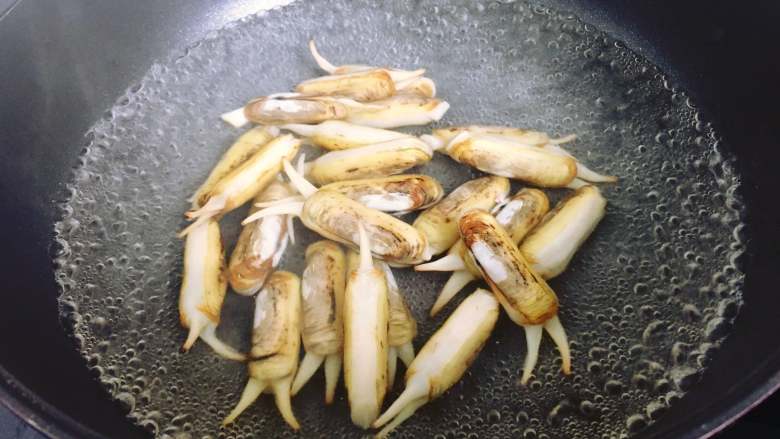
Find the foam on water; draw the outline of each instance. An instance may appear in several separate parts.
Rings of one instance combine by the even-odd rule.
[[[95,124],[72,180],[56,231],[59,246],[57,278],[62,288],[61,306],[87,364],[133,420],[160,437],[208,437],[293,436],[276,412],[271,398],[263,397],[229,428],[219,430],[220,421],[237,401],[247,376],[243,365],[219,359],[201,342],[187,355],[178,352],[185,335],[178,322],[177,299],[181,278],[182,243],[174,234],[183,227],[187,200],[240,131],[226,126],[218,116],[255,96],[289,90],[297,81],[319,74],[307,51],[306,40],[315,36],[323,53],[337,64],[357,62],[408,68],[424,66],[452,107],[442,124],[489,123],[534,128],[554,135],[579,134],[569,150],[594,169],[619,176],[619,184],[601,186],[609,202],[607,216],[564,274],[550,283],[562,301],[560,316],[572,341],[573,377],[562,377],[553,344],[545,339],[534,379],[524,388],[517,384],[525,350],[522,330],[503,317],[486,348],[459,384],[437,401],[425,407],[399,429],[399,436],[430,437],[617,438],[638,431],[658,418],[694,384],[724,338],[742,302],[740,256],[745,250],[737,177],[710,125],[702,120],[694,104],[649,62],[575,17],[521,3],[324,1],[312,0],[244,19],[210,36],[178,58],[156,66]],[[343,388],[332,408],[321,405],[323,380],[319,375],[292,401],[305,436],[359,436],[363,433],[350,424]],[[421,325],[415,344],[418,349],[456,305],[431,320],[426,315],[447,275],[399,270],[397,279]],[[252,308],[252,299],[228,294],[219,335],[233,346],[248,348]],[[476,173],[439,155],[421,171],[439,177],[448,191]],[[301,273],[305,245],[318,238],[307,231],[280,266]],[[244,208],[222,220],[223,237],[230,251]]]

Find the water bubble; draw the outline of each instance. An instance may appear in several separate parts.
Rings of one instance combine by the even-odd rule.
[[[596,405],[592,402],[587,400],[583,400],[579,406],[580,413],[584,416],[589,418],[597,415],[598,411]]]
[[[693,304],[688,303],[683,305],[682,309],[682,313],[684,318],[687,322],[694,322],[701,319],[701,311]]]
[[[628,417],[626,421],[626,426],[630,433],[636,433],[642,430],[647,427],[647,420],[643,415],[639,414],[635,414]]]
[[[731,322],[721,317],[717,317],[711,319],[707,324],[705,329],[705,333],[707,340],[714,341],[718,340],[726,336],[730,332],[731,328]]]
[[[604,391],[611,395],[617,395],[621,393],[624,387],[620,381],[614,380],[608,380],[604,385]]]
[[[642,334],[642,340],[645,345],[649,343],[660,336],[666,331],[667,327],[666,321],[655,320],[647,325],[644,330]]]
[[[684,391],[689,389],[697,380],[698,382],[700,372],[692,367],[686,366],[678,366],[671,369],[669,373],[669,376],[677,388]]]
[[[134,410],[136,402],[134,397],[132,394],[123,392],[117,394],[113,397],[120,403],[122,407],[125,411],[130,412]]]

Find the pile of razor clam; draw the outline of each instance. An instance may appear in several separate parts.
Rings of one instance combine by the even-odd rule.
[[[616,181],[590,170],[559,145],[574,139],[574,135],[555,140],[540,132],[497,126],[468,126],[437,129],[419,138],[389,129],[439,121],[450,105],[435,97],[435,85],[422,68],[413,71],[357,65],[334,66],[324,59],[311,41],[309,46],[316,63],[329,74],[300,83],[293,91],[254,99],[242,108],[222,115],[225,121],[237,127],[251,122],[257,124],[234,143],[191,199],[193,208],[185,214],[193,222],[180,233],[185,236],[184,273],[179,302],[181,324],[189,330],[183,351],[200,338],[222,357],[247,362],[249,379],[242,396],[223,424],[231,423],[264,392],[273,393],[278,410],[292,429],[299,429],[290,400],[324,363],[326,405],[333,401],[342,364],[352,423],[363,428],[383,428],[377,435],[382,438],[427,402],[451,388],[476,358],[497,322],[500,304],[511,320],[525,329],[527,352],[520,381],[527,383],[536,363],[543,330],[547,331],[560,352],[563,374],[572,372],[567,336],[558,315],[558,298],[546,281],[560,274],[605,214],[606,201],[592,183]],[[416,355],[412,343],[417,331],[416,323],[389,267],[411,267],[418,271],[453,271],[430,312],[435,315],[468,283],[482,278],[491,290],[478,288],[466,298]],[[251,352],[242,354],[219,340],[215,334],[228,281],[235,293],[256,296]],[[401,173],[431,161],[434,150],[491,175],[465,182],[446,196],[435,177]],[[275,270],[289,242],[294,242],[292,218],[298,216],[304,225],[324,238],[305,249],[306,268],[301,275]],[[218,219],[252,199],[252,206],[229,262],[225,264]],[[570,188],[574,191],[551,210],[547,196],[539,189],[525,188],[510,196],[510,178],[541,188]],[[381,414],[384,397],[394,380],[398,357],[406,366],[405,391]],[[312,162],[294,161],[304,140],[329,151]],[[399,218],[403,213],[423,210],[411,225]],[[299,362],[301,338],[306,355]]]

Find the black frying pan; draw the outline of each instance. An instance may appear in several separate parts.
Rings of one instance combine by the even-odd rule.
[[[54,201],[66,199],[64,185],[84,143],[83,134],[120,94],[143,75],[154,60],[167,59],[212,30],[260,8],[251,2],[201,2],[112,4],[77,2],[20,3],[0,20],[0,108],[2,112],[0,190],[3,213],[2,243],[9,243],[3,268],[7,301],[3,308],[0,357],[3,401],[46,431],[61,437],[143,437],[146,433],[125,420],[121,405],[110,403],[104,390],[90,376],[81,357],[58,323],[57,288],[52,273],[52,227],[58,216]],[[773,336],[780,329],[774,289],[777,276],[779,217],[773,194],[779,180],[773,166],[778,156],[777,100],[780,90],[776,82],[780,67],[774,54],[778,31],[773,23],[780,15],[777,5],[754,3],[737,9],[727,2],[688,2],[684,5],[645,1],[627,4],[609,2],[550,2],[601,28],[661,67],[689,94],[731,148],[742,177],[742,193],[747,209],[748,252],[738,262],[746,272],[745,302],[730,334],[699,383],[667,414],[641,434],[647,437],[697,437],[716,430],[767,396],[779,383],[780,357]]]

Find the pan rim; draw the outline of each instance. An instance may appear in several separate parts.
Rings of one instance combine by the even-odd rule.
[[[45,436],[54,439],[98,439],[102,437],[99,433],[55,407],[28,388],[0,365],[0,403],[16,416]]]
[[[698,411],[699,416],[687,418],[689,422],[679,422],[659,432],[667,437],[675,437],[680,439],[709,438],[721,432],[768,398],[780,388],[780,368],[774,366],[780,356],[776,356],[772,361],[767,361],[761,369],[754,369],[754,373],[732,387],[732,398],[724,398],[719,401],[722,407],[716,415],[708,414],[714,422],[697,424],[695,420],[708,409]],[[0,403],[25,422],[44,435],[53,439],[98,439],[102,437],[99,433],[53,406],[22,384],[0,364]],[[754,387],[746,396],[733,395],[736,390],[743,387],[750,378],[770,369],[775,371],[757,385],[747,387]],[[726,400],[734,398],[737,403],[727,403]]]

